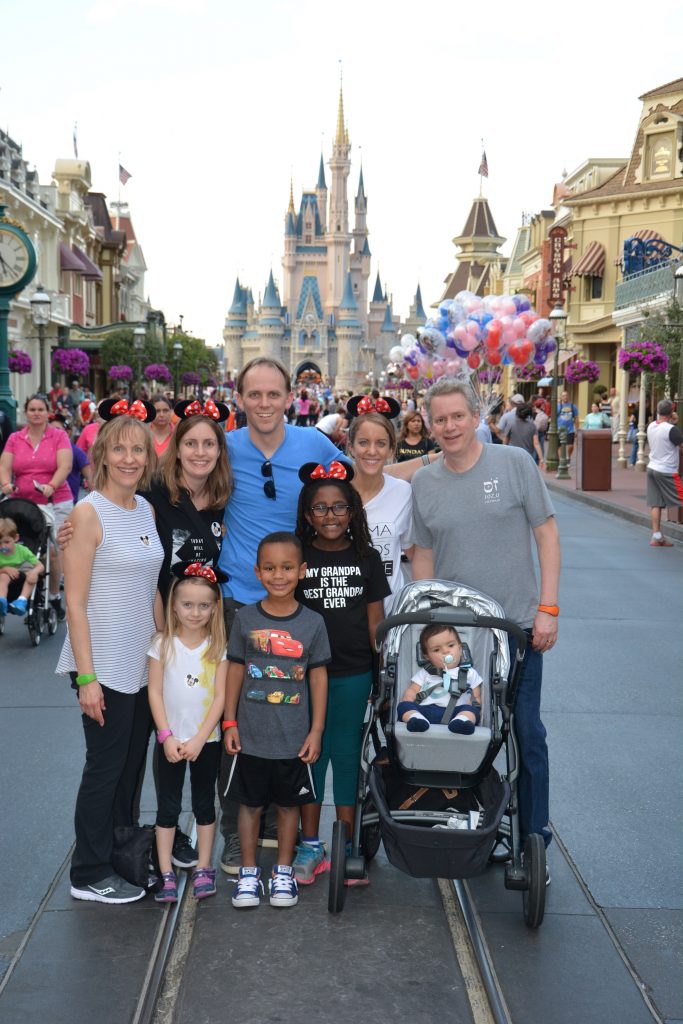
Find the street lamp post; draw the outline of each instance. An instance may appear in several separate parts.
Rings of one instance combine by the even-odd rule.
[[[559,300],[549,315],[549,318],[553,325],[556,342],[553,367],[553,380],[551,392],[551,418],[546,440],[546,470],[549,472],[558,470],[558,463],[557,388],[559,365],[559,351],[564,335],[564,329],[568,315]]]
[[[179,398],[179,373],[180,363],[183,352],[183,348],[182,344],[179,340],[175,340],[172,347],[173,351],[175,399],[177,402]]]
[[[133,332],[133,343],[136,361],[136,375],[138,398],[141,391],[142,379],[142,355],[144,347],[146,334],[144,325],[138,323]]]
[[[40,373],[39,392],[47,395],[47,363],[45,347],[45,338],[46,328],[50,321],[51,311],[51,301],[42,284],[38,284],[37,289],[30,300],[31,313],[34,324],[38,331],[40,355]]]
[[[683,420],[683,333],[682,331],[680,341],[677,394],[676,412],[677,410],[679,430]],[[674,294],[679,307],[683,307],[683,262],[677,268],[674,276],[675,286]],[[678,327],[683,326],[678,323]]]

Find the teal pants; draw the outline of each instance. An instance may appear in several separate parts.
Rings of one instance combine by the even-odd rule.
[[[372,683],[372,671],[358,675],[343,677],[333,677],[329,679],[326,719],[320,758],[312,766],[312,771],[317,803],[323,803],[327,765],[332,764],[334,802],[336,806],[351,806],[355,804],[357,781],[361,750],[362,727]]]

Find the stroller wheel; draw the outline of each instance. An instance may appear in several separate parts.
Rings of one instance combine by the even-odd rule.
[[[344,885],[346,853],[346,829],[344,821],[336,820],[333,827],[330,860],[328,901],[328,911],[334,914],[339,913],[343,910],[346,896],[346,889]]]
[[[534,929],[540,926],[544,917],[546,882],[546,851],[543,839],[539,834],[530,834],[525,841],[523,860],[527,875],[527,888],[522,892],[524,920],[527,926]]]
[[[372,860],[378,852],[381,841],[381,833],[379,821],[361,826],[361,851],[366,861]],[[364,818],[369,815],[378,815],[370,794],[364,800],[362,811],[362,817]]]
[[[58,622],[57,613],[54,607],[50,606],[46,614],[47,622],[47,630],[49,635],[52,636],[56,633],[58,626]]]
[[[33,646],[36,647],[41,643],[41,623],[39,615],[33,611],[27,618],[27,625],[30,639]]]

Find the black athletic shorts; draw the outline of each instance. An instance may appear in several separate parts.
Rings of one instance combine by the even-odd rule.
[[[306,764],[298,757],[283,759],[271,759],[240,753],[234,758],[234,768],[228,784],[228,794],[241,804],[251,807],[266,807],[272,803],[281,807],[292,807],[299,806],[315,801],[315,792],[310,765]]]

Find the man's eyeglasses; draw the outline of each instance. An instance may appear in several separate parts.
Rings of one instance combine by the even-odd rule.
[[[341,517],[351,510],[351,506],[342,502],[337,502],[331,505],[320,503],[311,506],[310,510],[313,516],[320,518],[324,517],[331,511],[335,517]]]
[[[267,498],[274,500],[276,499],[276,492],[273,477],[273,469],[270,460],[266,460],[261,467],[262,476],[269,478],[264,482],[264,493]]]

